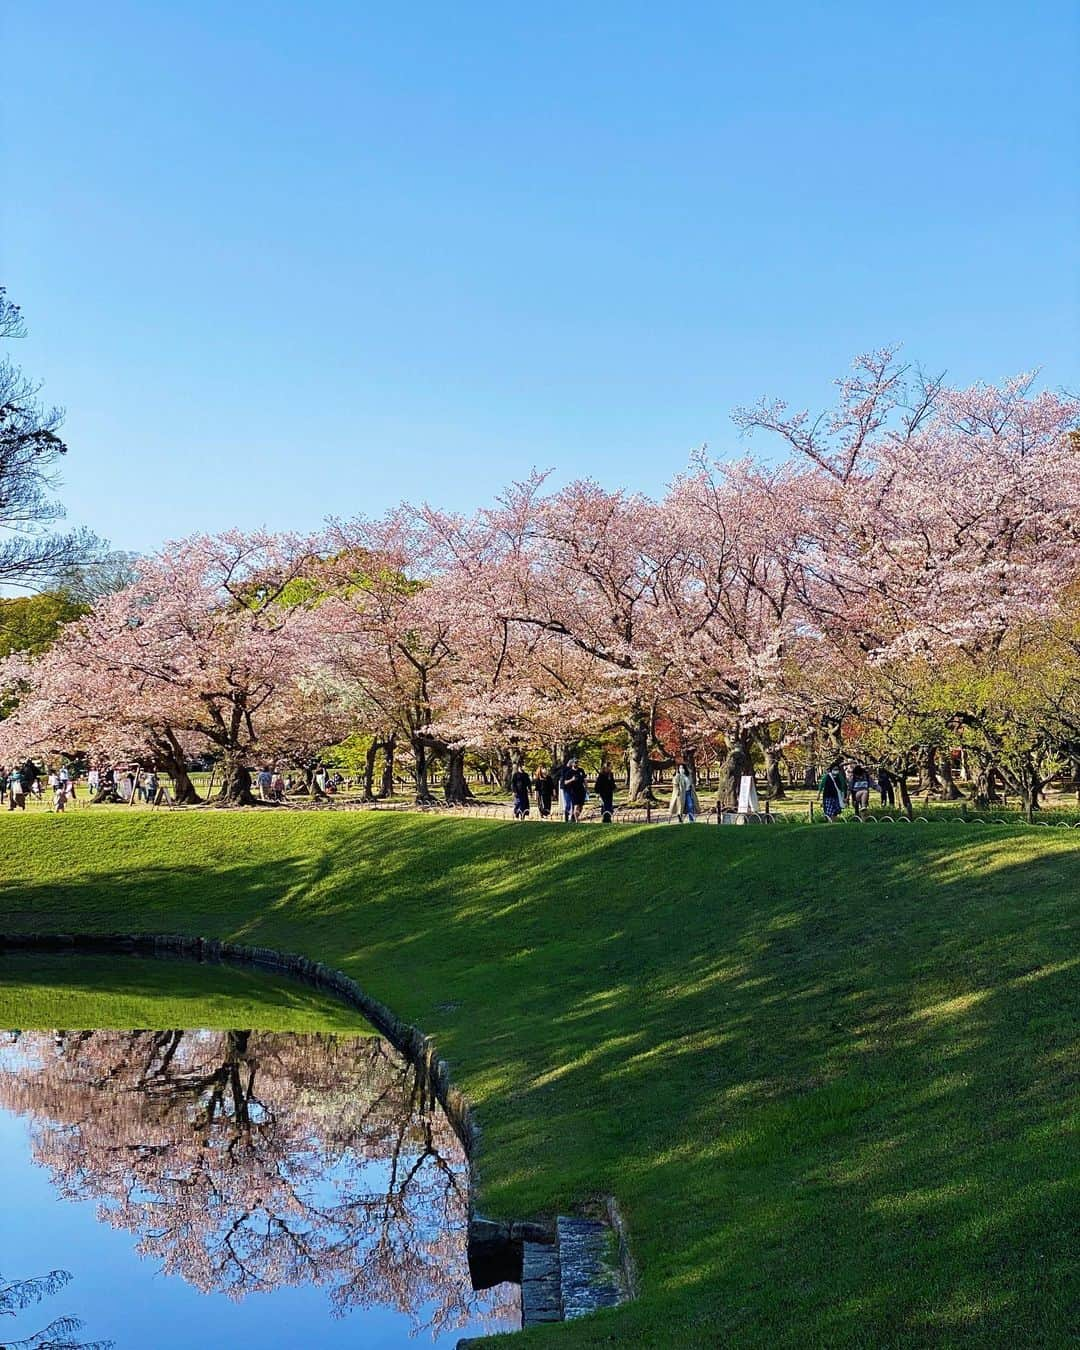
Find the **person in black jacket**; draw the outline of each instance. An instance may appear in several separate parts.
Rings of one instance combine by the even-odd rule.
[[[895,779],[887,766],[883,762],[878,768],[878,783],[882,807],[895,807]]]
[[[519,763],[511,778],[511,789],[514,797],[513,812],[515,819],[523,819],[528,816],[530,808],[530,793],[531,781],[528,772]]]
[[[550,771],[546,766],[537,769],[533,782],[533,789],[535,794],[539,815],[543,818],[549,817],[555,788],[555,783]]]
[[[564,785],[568,786],[572,809],[570,818],[575,822],[580,821],[582,812],[587,798],[587,779],[585,771],[581,766],[578,760],[574,759],[571,763],[571,772],[568,780],[564,777]]]
[[[601,818],[604,823],[611,823],[613,816],[614,806],[615,778],[607,762],[604,761],[595,781],[594,789],[601,803]]]
[[[573,787],[577,772],[576,761],[572,758],[567,760],[559,772],[559,785],[565,823],[573,819],[574,799]]]

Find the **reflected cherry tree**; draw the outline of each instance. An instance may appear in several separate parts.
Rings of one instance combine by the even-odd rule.
[[[12,1032],[12,1045],[0,1060],[0,1105],[31,1119],[32,1150],[65,1198],[97,1200],[101,1219],[138,1237],[138,1251],[206,1292],[223,1292],[235,1298],[292,1284],[324,1286],[336,1314],[377,1304],[392,1306],[435,1332],[455,1330],[481,1309],[505,1325],[516,1297],[506,1290],[474,1295],[467,1264],[468,1179],[466,1158],[454,1130],[414,1067],[382,1040],[261,1031]]]

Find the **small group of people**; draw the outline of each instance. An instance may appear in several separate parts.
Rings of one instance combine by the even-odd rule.
[[[67,767],[62,765],[58,769],[50,770],[47,776],[47,785],[52,797],[53,810],[57,812],[63,812],[69,802],[75,804],[77,798],[75,777],[71,775]]]
[[[34,766],[29,763],[22,766],[0,767],[0,800],[6,800],[8,811],[25,810],[28,796],[33,796],[38,800],[42,800],[42,788],[40,776]]]
[[[539,767],[532,776],[520,763],[513,773],[510,784],[513,797],[513,812],[515,819],[525,819],[529,814],[533,795],[541,818],[550,818],[557,788],[559,792],[564,823],[580,822],[589,795],[586,771],[577,758],[571,756],[558,771],[547,765]],[[610,824],[614,815],[615,777],[606,759],[594,779],[593,790],[601,804],[601,820]]]
[[[280,803],[285,799],[287,788],[286,780],[280,769],[274,768],[264,765],[258,772],[256,780],[260,801]]]
[[[589,797],[587,774],[579,759],[571,756],[558,771],[547,765],[541,766],[532,774],[520,763],[512,775],[510,785],[513,796],[513,812],[515,819],[523,820],[529,816],[533,797],[541,818],[550,818],[557,788],[560,798],[564,823],[579,822]],[[671,820],[694,822],[697,810],[696,789],[690,770],[683,760],[678,760],[673,777],[669,814]],[[610,823],[614,820],[616,780],[609,761],[604,759],[591,787],[600,804],[600,818],[603,823]]]
[[[837,819],[849,802],[855,815],[862,820],[869,808],[871,791],[877,786],[883,808],[895,806],[897,779],[885,764],[878,767],[876,778],[861,764],[855,763],[846,767],[838,760],[826,770],[819,781],[818,792],[826,818],[830,821]]]
[[[30,760],[22,765],[0,766],[0,800],[6,801],[8,811],[25,810],[28,798],[41,802],[45,801],[45,789],[50,793],[53,810],[63,812],[68,804],[77,801],[77,779],[65,763],[44,773]]]
[[[92,800],[102,797],[107,800],[117,800],[126,804],[141,801],[148,805],[156,804],[164,789],[156,769],[144,770],[119,765],[107,766],[103,768],[93,767],[87,772],[87,788]]]

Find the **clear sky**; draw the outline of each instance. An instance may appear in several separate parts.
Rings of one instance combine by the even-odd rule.
[[[68,410],[68,514],[127,548],[148,549],[167,537],[231,524],[312,527],[329,513],[375,512],[406,496],[468,509],[535,465],[657,492],[702,441],[719,453],[740,450],[729,410],[768,392],[817,407],[856,352],[900,339],[907,355],[962,382],[1039,366],[1051,387],[1079,383],[1077,249],[1080,232],[1080,38],[1075,0],[926,3],[544,3],[231,3],[38,0],[5,8],[1,277],[33,329],[18,358]]]

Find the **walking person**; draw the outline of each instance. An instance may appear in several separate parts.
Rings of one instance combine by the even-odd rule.
[[[882,763],[878,770],[878,782],[881,806],[895,808],[895,789],[896,779],[886,764]]]
[[[606,759],[602,764],[594,785],[594,789],[601,804],[601,819],[603,823],[611,823],[613,819],[614,805],[614,796],[616,785],[615,777]]]
[[[260,770],[257,776],[257,782],[260,799],[264,802],[272,801],[273,775],[268,765],[264,765]]]
[[[576,761],[571,758],[566,761],[559,774],[559,784],[564,817],[564,822],[570,822],[573,816],[573,798],[572,785],[574,781]]]
[[[549,768],[543,767],[537,769],[533,783],[533,788],[540,817],[547,819],[550,815],[555,787],[555,783]]]
[[[8,782],[9,800],[9,812],[17,809],[25,811],[26,804],[25,786],[23,780],[22,771],[17,766],[11,770]]]
[[[825,817],[831,822],[840,816],[846,801],[847,793],[847,780],[839,761],[824,772],[819,784],[819,792]]]
[[[572,763],[572,771],[570,779],[571,819],[575,822],[579,822],[587,799],[587,780],[585,772],[578,760],[574,759]]]
[[[691,824],[694,820],[693,781],[683,761],[678,760],[672,782],[672,791],[669,806],[669,821],[678,818],[679,824],[683,823],[684,816],[688,816]]]
[[[850,784],[853,809],[857,818],[864,819],[868,810],[871,787],[871,781],[869,773],[862,765],[857,764],[853,767]]]
[[[513,795],[513,814],[515,819],[522,820],[528,817],[530,809],[530,794],[531,782],[530,775],[520,763],[512,775],[510,784]]]

